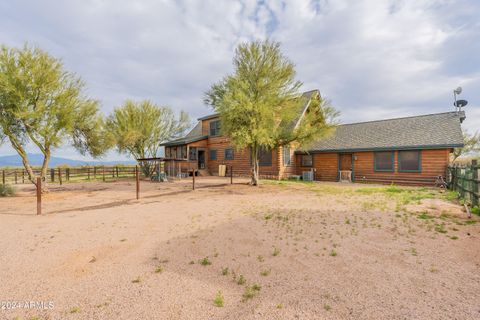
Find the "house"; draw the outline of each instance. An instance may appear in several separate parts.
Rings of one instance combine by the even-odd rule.
[[[261,151],[259,172],[261,177],[279,179],[302,175],[307,171],[314,180],[325,181],[338,181],[343,178],[356,182],[369,182],[426,185],[433,185],[438,176],[445,176],[451,153],[454,148],[463,146],[463,138],[460,124],[465,118],[464,112],[447,112],[442,113],[339,125],[331,136],[318,140],[306,152],[287,147]],[[198,123],[186,136],[163,144],[166,158],[185,160],[178,163],[182,171],[198,169],[200,174],[217,176],[220,164],[232,165],[235,175],[249,175],[251,171],[249,150],[238,150],[233,147],[229,139],[220,133],[221,125],[218,114],[213,114],[198,119]],[[302,109],[302,115],[308,110],[311,100],[321,98],[318,89],[301,94],[305,99],[305,104]]]

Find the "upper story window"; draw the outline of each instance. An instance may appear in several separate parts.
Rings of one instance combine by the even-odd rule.
[[[392,151],[388,151],[386,152],[375,152],[374,157],[374,171],[394,172],[394,152]]]
[[[216,136],[220,134],[220,120],[212,120],[214,121],[210,121],[209,126],[209,135],[212,136]]]
[[[421,172],[421,152],[418,150],[413,150],[409,151],[398,151],[398,172]]]
[[[289,146],[284,146],[283,149],[283,162],[284,166],[288,166],[292,165],[291,158],[291,150]]]

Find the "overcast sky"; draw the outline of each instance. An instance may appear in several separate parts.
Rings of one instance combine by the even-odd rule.
[[[351,0],[319,1],[297,0],[275,1],[184,1],[152,0],[145,1],[95,0],[43,1],[0,0],[0,43],[10,46],[21,46],[26,42],[38,46],[63,60],[67,69],[76,73],[87,83],[89,95],[101,101],[102,111],[107,114],[126,99],[150,99],[156,103],[187,111],[193,119],[212,112],[202,102],[203,95],[210,85],[231,71],[234,48],[241,42],[268,38],[281,42],[283,51],[295,64],[304,90],[319,89],[322,95],[332,100],[334,106],[341,111],[341,121],[345,123],[449,111],[453,110],[453,88],[463,86],[461,98],[469,100],[464,128],[473,131],[480,126],[480,0],[441,1],[425,0],[392,1],[386,0]],[[72,148],[61,148],[54,155],[74,158],[81,158]],[[13,154],[13,150],[6,144],[0,148],[0,155]],[[109,159],[124,158],[112,152]]]

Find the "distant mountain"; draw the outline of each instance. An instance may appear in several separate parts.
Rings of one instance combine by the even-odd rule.
[[[49,167],[56,167],[60,165],[76,166],[95,165],[123,165],[136,164],[136,161],[129,160],[121,161],[87,161],[71,159],[59,157],[51,157],[49,164]],[[0,156],[0,167],[23,167],[23,163],[21,157],[18,155],[9,155],[7,156]],[[43,162],[43,154],[28,154],[28,157],[32,166],[41,166]]]

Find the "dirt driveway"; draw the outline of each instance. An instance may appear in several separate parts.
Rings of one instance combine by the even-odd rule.
[[[257,188],[241,184],[219,186],[227,180],[216,178],[203,178],[198,181],[202,187],[190,192],[190,181],[160,184],[142,183],[142,200],[135,201],[135,185],[131,182],[75,184],[54,187],[44,200],[44,216],[34,216],[35,200],[32,190],[24,189],[14,198],[0,198],[0,302],[11,307],[11,302],[43,302],[44,311],[34,304],[32,308],[0,309],[0,319],[480,319],[480,224],[478,217],[468,220],[458,206],[446,200],[450,195],[429,189],[317,183],[266,182]]]

